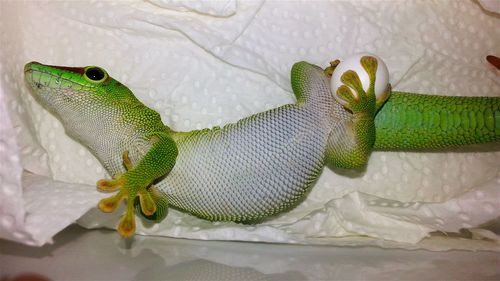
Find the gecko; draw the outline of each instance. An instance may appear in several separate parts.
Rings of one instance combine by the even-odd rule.
[[[351,169],[365,166],[372,150],[413,151],[446,150],[471,144],[500,141],[500,97],[477,97],[443,96],[393,91],[388,83],[380,95],[374,94],[380,62],[375,56],[366,55],[359,58],[360,71],[347,70],[340,75],[341,86],[336,89],[331,88],[331,80],[338,63],[322,68],[304,61],[295,63],[291,70],[291,83],[296,102],[255,114],[224,126],[184,132],[174,131],[163,123],[159,114],[141,102],[128,87],[111,77],[106,70],[98,66],[76,67],[46,65],[36,62],[27,63],[24,68],[25,81],[33,98],[61,122],[67,135],[84,145],[103,165],[111,177],[99,180],[96,185],[99,190],[116,193],[98,202],[98,208],[104,212],[112,212],[125,200],[126,208],[117,225],[118,232],[124,237],[133,236],[136,228],[135,213],[153,222],[161,222],[167,215],[170,207],[210,221],[229,221],[248,224],[258,223],[291,209],[304,199],[325,167]],[[368,79],[367,87],[360,79],[362,75]]]

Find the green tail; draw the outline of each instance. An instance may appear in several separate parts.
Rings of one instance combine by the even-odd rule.
[[[500,97],[457,97],[437,96],[398,92],[392,92],[390,98],[377,114],[375,119],[376,133],[375,150],[428,150],[452,148],[466,145],[493,142],[500,142]]]

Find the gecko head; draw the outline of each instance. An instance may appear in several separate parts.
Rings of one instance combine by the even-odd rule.
[[[124,85],[109,76],[107,72],[102,68],[96,66],[78,67],[71,67],[46,65],[36,62],[30,62],[24,67],[25,80],[30,90],[31,95],[44,107],[52,113],[63,122],[84,122],[90,119],[97,120],[100,118],[102,120],[109,119],[111,109],[120,108],[122,103],[124,105],[138,102],[132,92]]]

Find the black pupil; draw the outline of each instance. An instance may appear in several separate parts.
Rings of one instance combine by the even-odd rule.
[[[105,75],[103,71],[99,68],[94,67],[92,68],[87,69],[86,74],[89,79],[96,81],[98,81],[104,78]]]

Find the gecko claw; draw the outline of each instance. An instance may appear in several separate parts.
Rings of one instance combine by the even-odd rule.
[[[343,101],[342,104],[349,110],[354,113],[360,112],[366,110],[366,107],[369,103],[369,95],[364,90],[360,79],[358,75],[355,71],[349,70],[342,74],[341,79],[343,84],[338,88],[336,92],[337,98]]]
[[[139,197],[141,210],[144,215],[149,216],[153,215],[156,211],[156,206],[155,201],[154,201],[152,196],[149,191],[144,191],[139,193]]]
[[[121,236],[126,238],[129,237],[133,236],[135,232],[136,226],[133,209],[132,207],[132,210],[128,207],[127,206],[127,210],[125,213],[121,218],[119,222],[117,230]]]
[[[117,193],[117,194],[110,197],[106,198],[100,200],[98,206],[101,211],[108,213],[113,212],[118,206],[121,201],[127,197],[127,193],[122,190],[121,191]]]
[[[133,167],[133,165],[129,157],[129,151],[124,151],[122,155],[123,163],[125,167],[127,170],[127,171],[132,169]]]
[[[145,207],[147,205],[146,201],[144,204],[139,200],[135,205],[137,213],[141,213],[141,215],[149,221],[160,222],[166,217],[168,213],[168,209],[169,205],[165,195],[160,192],[154,185],[151,185],[148,190],[148,196],[150,196],[153,203],[154,203],[153,207],[155,208],[155,212],[147,211]]]
[[[99,180],[96,184],[97,188],[102,191],[110,192],[119,190],[123,185],[123,181],[119,178],[117,179],[103,179]]]
[[[337,59],[337,60],[332,61],[330,62],[330,66],[328,66],[328,67],[324,69],[324,73],[328,76],[331,77],[336,67],[340,62],[341,61]]]

